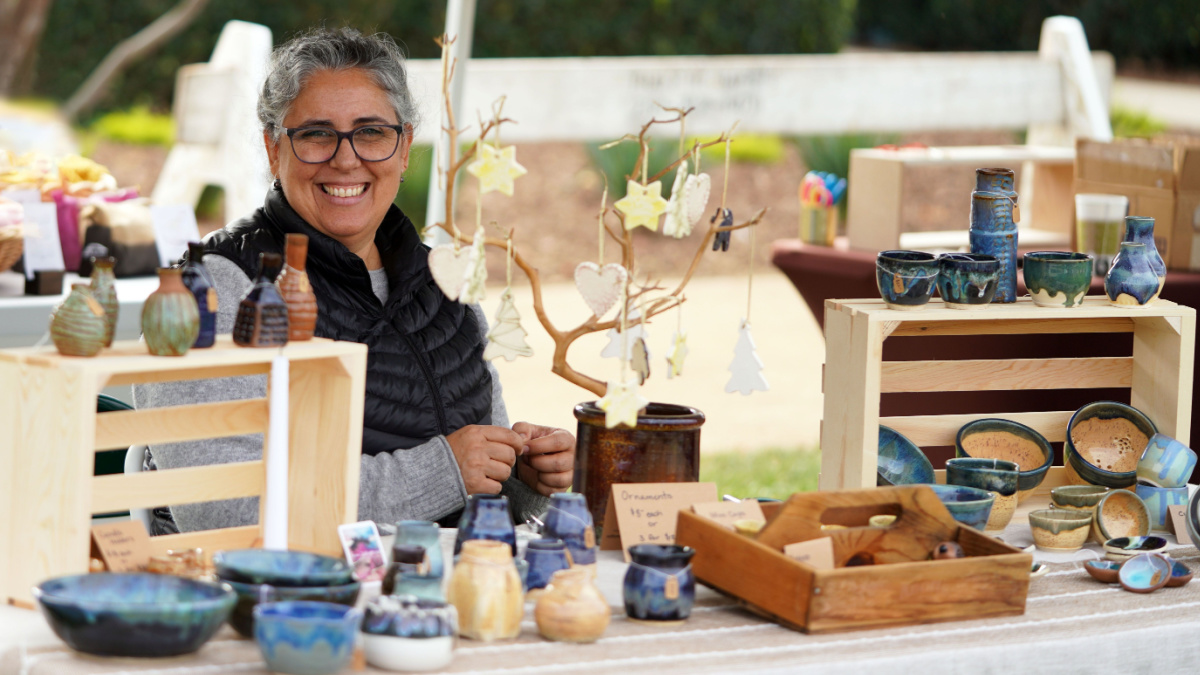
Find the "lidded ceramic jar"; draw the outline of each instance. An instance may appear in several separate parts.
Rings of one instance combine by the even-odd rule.
[[[695,552],[693,548],[675,545],[639,544],[629,548],[631,562],[624,577],[623,590],[624,602],[627,615],[631,620],[651,622],[679,622],[689,618],[694,601],[695,580],[690,561]]]
[[[595,563],[597,550],[594,523],[584,495],[579,493],[556,493],[550,497],[550,505],[545,515],[543,534],[546,538],[561,540],[567,547],[572,565],[591,565]]]
[[[214,280],[202,261],[205,254],[203,245],[198,242],[189,242],[187,258],[182,266],[182,281],[196,300],[199,312],[199,330],[193,348],[208,348],[214,344],[216,332],[216,314],[218,310],[218,298]]]
[[[507,497],[502,495],[474,494],[469,496],[459,521],[454,551],[456,555],[461,552],[464,542],[473,539],[482,539],[500,541],[509,545],[511,555],[515,557],[517,551],[515,531]]]
[[[1149,307],[1158,297],[1161,289],[1160,278],[1154,270],[1146,244],[1124,241],[1105,278],[1104,286],[1111,305],[1122,307]]]
[[[119,314],[119,304],[116,291],[114,267],[115,259],[110,256],[91,258],[92,268],[89,288],[93,296],[104,308],[107,327],[104,346],[111,347]]]
[[[556,571],[535,605],[534,615],[540,634],[548,640],[583,643],[593,642],[603,635],[610,621],[611,613],[607,602],[594,583],[591,572],[580,567]]]
[[[463,543],[461,555],[452,572],[447,590],[447,600],[457,609],[459,620],[459,635],[486,642],[516,637],[519,633],[524,607],[524,594],[521,581],[512,557],[512,550],[506,543],[490,540],[469,540]]]
[[[278,288],[288,308],[289,341],[304,341],[313,338],[318,311],[316,299],[306,272],[306,260],[308,244],[308,238],[305,234],[288,233],[286,237],[286,254],[285,265],[276,282]]]
[[[232,333],[233,341],[240,346],[257,347],[272,347],[285,345],[288,341],[289,323],[287,306],[274,282],[282,268],[282,258],[277,254],[261,253],[258,276],[245,298],[241,300]]]
[[[108,329],[104,308],[95,298],[86,284],[72,284],[71,293],[52,311],[50,325],[51,337],[59,353],[68,356],[95,356],[104,346]]]
[[[159,356],[182,356],[194,345],[199,329],[199,312],[195,298],[182,282],[182,270],[175,268],[159,268],[160,287],[145,300],[142,313],[142,331],[149,353]]]

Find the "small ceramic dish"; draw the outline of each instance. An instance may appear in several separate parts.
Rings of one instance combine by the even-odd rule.
[[[1126,561],[1121,565],[1118,575],[1118,580],[1124,590],[1140,593],[1149,593],[1165,586],[1171,577],[1171,562],[1163,556],[1154,554],[1143,553],[1135,556]]]
[[[1197,454],[1178,440],[1157,432],[1149,441],[1138,463],[1136,470],[1137,480],[1141,483],[1162,488],[1170,488],[1185,487],[1197,463]]]
[[[348,665],[353,653],[363,614],[358,610],[341,605],[322,602],[297,601],[261,604],[254,608],[254,638],[269,669],[274,672],[292,675],[331,675],[339,672]]]
[[[1193,572],[1185,565],[1181,561],[1172,560],[1171,576],[1166,585],[1168,587],[1178,587],[1183,586],[1192,580]]]
[[[1150,517],[1151,531],[1169,531],[1169,509],[1173,506],[1186,505],[1188,497],[1188,487],[1166,488],[1143,484],[1140,479],[1135,488],[1135,494],[1146,504]]]
[[[1018,478],[1018,466],[1013,462],[1003,460],[965,457],[948,459],[946,463],[946,484],[974,487],[995,493],[996,497],[986,526],[986,530],[1003,530],[1011,520],[1017,504]]]
[[[879,429],[877,471],[877,485],[886,486],[922,483],[927,484],[935,482],[933,467],[924,453],[906,437],[891,428],[881,425]]]
[[[1084,563],[1084,568],[1087,573],[1095,579],[1104,583],[1118,583],[1119,579],[1119,573],[1122,563],[1108,560],[1089,560]]]
[[[1030,512],[1028,518],[1036,547],[1041,550],[1055,552],[1072,552],[1080,549],[1089,537],[1092,518],[1090,513],[1085,511],[1062,509],[1043,509]]]
[[[957,457],[989,458],[1010,461],[1018,465],[1018,501],[1022,500],[1042,483],[1054,459],[1054,452],[1050,444],[1042,434],[1027,426],[1013,421],[995,418],[985,418],[970,422],[962,426],[957,434],[955,444]]]
[[[1110,489],[1103,486],[1081,485],[1065,485],[1051,489],[1051,502],[1053,506],[1058,508],[1082,510],[1090,513],[1094,511],[1095,507]]]
[[[1136,470],[1139,460],[1149,441],[1158,431],[1147,415],[1128,405],[1110,401],[1098,401],[1083,406],[1073,414],[1069,422],[1064,450],[1067,464],[1083,483],[1114,488],[1132,487],[1136,481]]]
[[[1133,537],[1118,537],[1105,542],[1103,547],[1106,558],[1113,561],[1120,562],[1141,554],[1152,553],[1159,553],[1165,550],[1167,542],[1164,538],[1156,536],[1137,536]]]
[[[1041,562],[1034,561],[1031,566],[1030,579],[1038,578],[1047,574],[1049,570],[1048,566]]]
[[[937,256],[920,251],[892,250],[880,252],[877,256],[876,267],[877,287],[888,308],[898,310],[921,310],[931,297],[936,286],[940,268]]]
[[[947,307],[955,309],[974,310],[983,308],[992,302],[998,284],[999,260],[993,255],[969,253],[950,253],[939,256],[939,274],[937,280],[937,286],[940,296]]]
[[[310,587],[344,585],[353,582],[353,571],[344,560],[327,556],[305,552],[258,549],[240,549],[242,550],[219,551],[212,556],[216,575],[223,580],[249,584],[267,584],[277,587]]]
[[[1144,503],[1137,495],[1126,490],[1112,490],[1100,500],[1093,515],[1092,540],[1102,545],[1111,539],[1123,537],[1147,536],[1150,530],[1150,522],[1149,513]]]
[[[1091,281],[1093,270],[1093,260],[1090,254],[1074,252],[1040,251],[1026,253],[1023,257],[1023,277],[1034,304],[1046,307],[1078,307],[1085,297]]]
[[[929,486],[935,493],[954,519],[963,524],[982,531],[987,524],[996,496],[985,490],[965,486],[933,484]]]

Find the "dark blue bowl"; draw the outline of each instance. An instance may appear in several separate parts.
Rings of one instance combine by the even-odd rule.
[[[924,453],[906,437],[891,428],[881,425],[879,429],[877,469],[877,486],[887,486],[913,484],[927,484],[935,482],[933,466]]]
[[[939,275],[937,281],[938,290],[943,300],[948,306],[960,309],[977,309],[987,305],[993,300],[998,283],[999,269],[999,262],[995,256],[983,254],[965,253],[950,253],[939,256]]]
[[[217,552],[213,557],[216,574],[223,580],[249,584],[267,584],[278,587],[309,587],[343,585],[354,581],[352,568],[342,559],[300,551],[285,551],[258,549],[243,549]]]
[[[1148,442],[1158,431],[1153,422],[1142,412],[1126,404],[1109,401],[1098,401],[1083,406],[1072,415],[1068,425],[1064,451],[1066,463],[1087,483],[1116,489],[1130,487],[1136,485],[1136,472],[1137,464],[1145,450],[1145,443],[1136,448],[1132,439],[1126,438],[1130,458],[1129,469],[1125,471],[1115,471],[1105,467],[1094,465],[1080,454],[1081,450],[1086,453],[1088,448],[1078,448],[1073,439],[1073,433],[1077,426],[1088,420],[1095,419],[1102,421],[1121,419],[1126,420],[1145,436]]]
[[[963,524],[980,530],[984,530],[992,509],[996,496],[984,490],[965,486],[933,484],[929,486],[942,502],[955,520]]]
[[[903,310],[919,309],[928,302],[936,287],[939,273],[939,264],[937,256],[926,252],[916,251],[893,250],[880,252],[877,256],[877,286],[881,296],[889,308]]]
[[[165,657],[187,654],[197,650],[214,635],[230,614],[236,599],[233,590],[227,586],[170,576],[150,574],[111,574],[105,573],[61,577],[48,580],[33,589],[33,594],[53,631],[72,648],[85,653],[104,656]]]
[[[230,625],[243,637],[253,637],[255,607],[261,603],[268,603],[294,601],[305,601],[324,602],[349,606],[356,604],[360,591],[360,583],[356,581],[343,585],[315,587],[283,587],[227,581],[228,586],[232,587],[237,597],[237,602],[229,618]]]

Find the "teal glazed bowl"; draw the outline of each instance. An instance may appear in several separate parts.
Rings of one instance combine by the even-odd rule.
[[[1162,488],[1176,488],[1185,487],[1197,463],[1197,454],[1178,440],[1157,432],[1150,440],[1137,465],[1136,473],[1138,482]]]
[[[1149,514],[1151,531],[1168,531],[1169,507],[1187,505],[1188,491],[1187,486],[1175,488],[1166,488],[1143,484],[1139,481],[1135,488],[1135,493],[1145,504]]]
[[[997,493],[1001,496],[1015,495],[1018,490],[1018,467],[1014,462],[996,459],[978,458],[953,458],[946,461],[946,472],[947,484],[973,487]]]
[[[1071,252],[1041,251],[1026,253],[1023,258],[1023,274],[1026,286],[1035,304],[1046,307],[1076,307],[1081,304],[1087,293],[1093,273],[1093,259],[1090,254]]]
[[[1069,421],[1064,449],[1067,465],[1086,483],[1113,488],[1126,488],[1136,484],[1136,470],[1140,459],[1150,440],[1157,432],[1155,425],[1145,414],[1126,404],[1109,401],[1099,401],[1085,405],[1075,412]]]
[[[355,581],[350,567],[344,560],[317,554],[299,551],[286,551],[259,549],[243,549],[217,552],[212,558],[217,576],[223,580],[249,584],[267,584],[279,587],[310,587],[344,585]]]
[[[1052,505],[1059,508],[1092,511],[1110,489],[1102,486],[1084,485],[1065,485],[1051,489],[1051,501]]]
[[[1028,426],[1009,420],[990,418],[972,421],[961,427],[956,437],[956,456],[1005,460],[1019,465],[1018,490],[1023,493],[1033,490],[1042,483],[1053,461],[1054,453],[1050,444],[1044,436]]]
[[[992,302],[997,287],[999,270],[999,262],[995,256],[985,254],[963,253],[952,253],[939,256],[939,272],[937,283],[939,293],[946,306],[955,309],[973,310],[985,307]]]
[[[940,269],[937,256],[921,251],[892,250],[880,252],[877,256],[877,285],[881,296],[889,308],[897,310],[912,310],[921,309],[930,299],[936,286]]]
[[[935,482],[934,471],[931,463],[923,452],[907,438],[895,430],[881,425],[879,429],[877,471],[877,486],[889,486],[911,484],[926,484]]]
[[[996,496],[984,490],[963,486],[930,484],[931,488],[956,521],[979,530],[984,530],[992,509]]]
[[[363,616],[362,612],[351,607],[323,602],[293,601],[264,604],[254,608],[255,631],[254,637],[270,671],[292,675],[330,675],[341,672],[350,662]]]

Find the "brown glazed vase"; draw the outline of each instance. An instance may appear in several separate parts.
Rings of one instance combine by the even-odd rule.
[[[150,353],[157,356],[181,356],[187,353],[194,343],[199,331],[199,309],[194,296],[182,282],[182,270],[178,268],[159,268],[160,287],[145,300],[141,319],[143,335]]]
[[[116,292],[114,268],[115,259],[108,256],[97,258],[92,258],[93,265],[90,280],[90,289],[93,296],[104,308],[107,326],[105,338],[105,347],[111,347],[113,340],[119,312],[119,304]]]
[[[301,234],[287,234],[285,265],[276,282],[279,291],[287,305],[289,326],[288,341],[305,341],[313,337],[318,312],[317,303],[306,272],[306,260],[308,244],[308,236]]]
[[[107,324],[104,308],[96,301],[87,284],[72,284],[72,289],[64,301],[57,306],[51,314],[50,331],[53,342],[59,353],[68,356],[94,356],[104,347]]]
[[[584,493],[598,531],[602,526],[612,483],[695,482],[699,479],[700,452],[700,428],[706,416],[695,408],[671,404],[651,403],[639,414],[636,428],[621,426],[611,429],[605,428],[605,412],[591,402],[575,405],[574,414],[577,420],[577,443],[573,491]]]
[[[274,282],[282,268],[282,256],[263,252],[260,256],[259,275],[247,295],[241,300],[232,333],[233,341],[240,346],[257,347],[272,347],[285,345],[288,341],[288,308]]]

